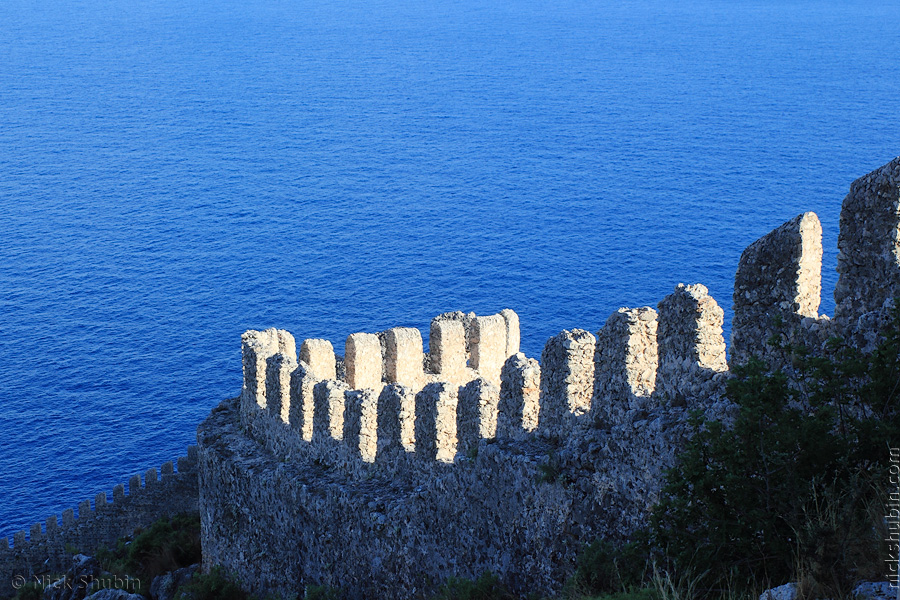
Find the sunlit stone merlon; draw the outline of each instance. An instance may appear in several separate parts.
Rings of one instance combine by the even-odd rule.
[[[507,332],[506,358],[519,352],[520,348],[520,324],[518,315],[512,310],[507,308],[500,311],[500,315],[505,319]]]
[[[471,365],[481,377],[499,386],[502,367],[507,357],[508,336],[507,331],[507,321],[502,315],[495,315],[476,317],[472,320],[470,333]]]
[[[373,388],[364,389],[347,391],[345,395],[346,403],[344,423],[344,442],[365,462],[375,462],[378,444],[378,403],[379,395]]]
[[[657,312],[649,306],[635,309],[621,308],[610,316],[602,329],[598,332],[595,356],[595,386],[591,410],[597,418],[614,423],[620,421],[626,411],[634,409],[643,409],[649,407],[649,400],[655,388],[658,359],[657,340]]]
[[[398,327],[384,331],[385,347],[384,366],[385,378],[388,383],[397,383],[418,390],[424,382],[423,362],[424,358],[421,332],[415,328]]]
[[[732,323],[731,360],[732,364],[743,364],[750,358],[767,352],[766,344],[775,332],[791,336],[803,318],[817,319],[821,290],[822,230],[819,220],[813,212],[807,212],[792,219],[756,241],[743,251],[736,274],[733,299],[734,305],[734,317]]]
[[[536,359],[528,358],[522,353],[517,353],[507,359],[502,371],[498,415],[498,436],[516,439],[523,437],[525,433],[534,431],[539,425],[541,368]]]
[[[463,320],[443,318],[439,316],[431,320],[429,341],[430,351],[430,362],[432,371],[442,379],[451,382],[461,382],[466,377],[467,365],[466,342],[466,331]]]
[[[478,444],[479,440],[495,438],[497,434],[498,407],[500,390],[497,386],[482,378],[478,378],[459,388],[457,410],[457,428],[458,448],[459,452],[465,452]]]
[[[342,440],[344,435],[345,401],[345,393],[348,389],[345,383],[335,380],[326,380],[315,385],[314,392],[315,413],[313,419],[313,440],[321,441],[329,438],[335,440]]]
[[[415,408],[415,453],[421,458],[448,463],[453,462],[457,446],[457,385],[439,382],[426,385],[416,397]]]
[[[415,392],[410,388],[396,384],[388,384],[382,390],[377,400],[377,438],[376,461],[389,462],[396,456],[404,452],[412,452],[416,451],[415,436],[415,422],[416,400]]]
[[[566,418],[570,415],[579,416],[589,412],[594,386],[594,359],[596,344],[596,339],[590,332],[579,329],[566,330],[548,340],[542,353],[541,397],[546,409],[544,413],[551,422]]]
[[[311,441],[313,434],[314,410],[314,387],[317,381],[306,363],[301,360],[291,375],[290,382],[290,405],[288,419],[291,428],[298,432],[302,439],[306,441]]]
[[[322,339],[305,339],[301,346],[299,360],[307,364],[311,371],[318,380],[333,380],[337,378],[335,357],[333,347],[330,341]]]
[[[275,354],[281,353],[296,359],[296,348],[294,338],[289,332],[272,328],[263,331],[247,331],[242,336],[242,351],[243,381],[242,398],[245,403],[254,402],[261,408],[266,408],[266,376],[268,359]]]
[[[274,416],[278,417],[285,423],[289,423],[291,407],[291,376],[297,367],[297,363],[293,356],[284,354],[279,352],[268,358],[266,374],[266,408]]]
[[[383,361],[380,342],[377,335],[368,333],[355,333],[348,336],[345,345],[345,356],[346,378],[348,386],[352,389],[372,389],[380,392],[383,382],[383,375],[382,371]]]
[[[673,293],[665,297],[658,305],[658,327],[657,334],[659,361],[658,379],[667,373],[684,370],[685,365],[690,364],[715,371],[727,370],[725,342],[722,333],[724,312],[709,294],[707,288],[700,284],[688,285],[678,284]]]

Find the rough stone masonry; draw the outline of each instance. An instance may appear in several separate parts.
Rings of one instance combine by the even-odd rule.
[[[448,576],[473,578],[490,569],[515,592],[557,592],[571,573],[581,547],[598,537],[621,541],[643,523],[658,494],[664,472],[686,440],[688,414],[697,408],[716,418],[727,418],[731,407],[723,394],[730,367],[758,356],[772,369],[791,370],[791,348],[801,344],[815,354],[829,336],[842,335],[869,349],[874,343],[900,285],[900,158],[854,182],[841,210],[836,318],[820,315],[822,228],[814,212],[801,214],[753,243],[741,256],[735,279],[733,332],[729,360],[722,332],[724,312],[702,284],[680,285],[656,307],[621,308],[599,330],[571,329],[549,339],[539,361],[519,353],[519,319],[509,308],[491,316],[447,312],[432,320],[427,356],[420,331],[408,328],[351,334],[346,343],[346,377],[337,376],[330,342],[305,340],[298,361],[290,334],[280,330],[248,331],[242,339],[245,384],[240,397],[223,402],[198,429],[204,569],[220,563],[256,593],[297,594],[308,584],[338,586],[352,598],[423,598]]]

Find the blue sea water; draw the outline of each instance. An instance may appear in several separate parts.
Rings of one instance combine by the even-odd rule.
[[[0,537],[22,529],[183,453],[209,409],[241,389],[240,333],[276,325],[299,337],[326,337],[342,352],[346,334],[404,325],[426,329],[432,315],[458,309],[488,314],[509,306],[521,316],[524,352],[538,357],[546,339],[565,328],[598,329],[618,306],[654,305],[678,283],[704,283],[730,316],[732,279],[742,248],[784,221],[808,209],[817,212],[825,225],[824,312],[832,313],[838,210],[851,181],[900,154],[900,2],[825,0],[516,0],[333,0],[4,0],[0,5],[0,502]]]

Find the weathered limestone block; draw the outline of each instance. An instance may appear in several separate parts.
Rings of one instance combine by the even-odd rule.
[[[266,409],[272,417],[279,418],[285,423],[289,423],[291,407],[291,376],[297,366],[295,358],[290,355],[283,354],[279,352],[267,359],[266,384]]]
[[[595,418],[608,424],[622,422],[628,410],[647,410],[651,405],[650,398],[654,390],[658,360],[657,339],[657,312],[649,307],[635,309],[621,308],[610,316],[603,328],[598,332],[595,356],[595,387],[591,411]]]
[[[48,538],[55,535],[59,532],[59,526],[58,521],[56,515],[46,518],[46,530]]]
[[[79,503],[78,508],[78,520],[82,521],[90,517],[92,513],[91,505],[89,500],[86,500]]]
[[[141,480],[140,475],[134,475],[129,478],[129,487],[128,494],[131,496],[135,496],[141,493]]]
[[[305,339],[301,346],[300,355],[300,361],[305,362],[308,368],[318,380],[337,380],[336,362],[333,347],[330,341],[322,339]]]
[[[892,299],[900,294],[900,156],[878,169],[854,181],[842,204],[837,257],[839,278],[835,291],[835,325],[838,334],[850,339],[865,349],[871,349],[876,342],[878,327],[885,319]]]
[[[479,439],[491,439],[497,436],[497,421],[500,390],[497,386],[480,377],[459,388],[457,411],[457,427],[458,451],[464,453],[478,444]]]
[[[145,487],[149,488],[155,486],[158,482],[157,472],[155,468],[150,468],[145,472],[144,479],[145,483]]]
[[[286,355],[296,357],[296,348],[293,336],[286,331],[271,328],[264,331],[247,331],[242,336],[242,352],[243,380],[242,399],[246,404],[254,403],[261,408],[266,408],[265,383],[268,357],[280,352]]]
[[[10,550],[9,541],[8,537],[3,537],[5,538],[0,539],[0,551],[6,551]]]
[[[32,542],[37,541],[43,539],[42,527],[41,523],[35,523],[30,528],[30,539]]]
[[[580,329],[566,330],[548,340],[542,353],[541,362],[541,425],[550,427],[557,426],[569,426],[571,418],[580,416],[589,412],[594,383],[596,338],[590,332]]]
[[[519,352],[520,348],[520,322],[517,313],[510,309],[502,309],[499,314],[503,317],[506,322],[507,336],[506,358]]]
[[[507,323],[505,318],[500,315],[492,315],[488,316],[476,317],[472,320],[470,332],[471,365],[481,377],[499,386],[502,367],[507,357],[506,353],[508,344]]]
[[[17,550],[23,548],[26,543],[26,532],[23,530],[15,533],[14,536],[14,546]]]
[[[398,384],[416,389],[420,389],[424,381],[424,372],[423,367],[424,357],[422,336],[418,329],[398,327],[384,332],[385,346],[385,364],[384,369],[387,382]]]
[[[317,383],[314,387],[313,441],[335,440],[339,441],[343,439],[345,408],[345,393],[348,389],[345,383],[335,380],[328,380]]]
[[[446,318],[439,316],[433,319],[430,326],[430,335],[429,339],[430,351],[430,367],[432,372],[440,376],[442,380],[455,383],[462,383],[467,374],[466,330],[463,320]]]
[[[174,474],[174,465],[172,461],[166,461],[161,467],[161,472],[165,480],[165,476],[169,476]]]
[[[722,332],[724,312],[709,294],[707,288],[700,284],[690,285],[678,284],[673,293],[665,297],[658,305],[658,324],[657,335],[659,362],[656,379],[655,392],[664,402],[678,406],[706,402],[723,393],[724,378],[714,376],[727,371],[726,348]]]
[[[807,345],[801,326],[803,318],[817,319],[821,290],[822,231],[820,222],[814,213],[808,212],[794,218],[753,243],[741,255],[735,281],[730,361],[732,365],[745,364],[753,355],[762,358],[772,369],[784,367],[787,360],[779,350],[768,343],[773,334],[780,336],[782,342]]]
[[[402,453],[415,451],[415,394],[412,389],[395,384],[391,384],[384,387],[378,398],[377,421],[377,441],[376,460],[380,462],[389,462]]]
[[[113,504],[119,504],[124,500],[125,496],[125,489],[123,484],[116,484],[113,489]],[[66,526],[65,511],[63,514],[63,525]]]
[[[290,385],[290,396],[288,421],[292,429],[299,433],[302,439],[307,442],[312,440],[314,415],[315,409],[314,388],[318,381],[305,362],[301,361],[291,374]]]
[[[107,497],[105,492],[101,492],[95,495],[95,510],[98,512],[107,508]],[[171,462],[167,463],[167,464],[171,465]],[[52,518],[55,520],[55,517]]]
[[[366,333],[355,333],[348,336],[345,346],[345,355],[344,360],[346,372],[346,380],[350,389],[371,389],[380,392],[383,382],[381,345],[377,335]]]
[[[346,401],[346,416],[344,422],[344,440],[353,453],[358,455],[365,462],[370,463],[376,461],[378,434],[377,430],[378,412],[378,393],[372,388],[347,391],[345,395]]]
[[[74,510],[70,508],[71,509],[65,509],[62,513],[62,520],[63,528],[67,529],[75,526],[75,517]]]
[[[539,423],[540,402],[541,369],[537,360],[527,358],[521,353],[517,353],[507,359],[502,370],[498,420],[498,437],[518,439],[537,428]]]
[[[427,460],[436,460],[440,462],[452,463],[456,455],[457,441],[457,430],[456,419],[458,395],[457,387],[451,384],[440,382],[427,385],[416,395],[415,436],[415,451],[418,456]]]

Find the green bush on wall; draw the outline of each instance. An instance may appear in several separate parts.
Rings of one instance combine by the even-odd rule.
[[[900,314],[896,310],[891,326],[884,333],[884,340],[872,354],[863,354],[839,340],[830,340],[823,357],[809,357],[802,348],[785,348],[793,354],[799,376],[790,381],[781,373],[767,374],[761,362],[753,361],[738,370],[728,386],[728,396],[739,408],[732,427],[693,416],[693,436],[670,474],[652,518],[652,538],[658,560],[674,571],[703,573],[701,590],[758,589],[800,580],[802,592],[823,597],[845,597],[859,579],[885,577],[886,554],[880,529],[887,490],[890,446],[900,441]]]

